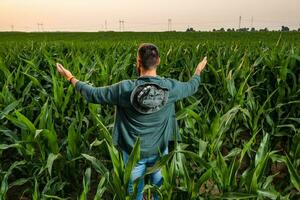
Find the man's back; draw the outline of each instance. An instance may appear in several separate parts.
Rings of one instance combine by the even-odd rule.
[[[157,154],[165,149],[169,141],[175,138],[180,139],[175,113],[175,107],[174,103],[178,100],[191,95],[196,92],[200,82],[200,76],[194,75],[189,82],[182,82],[172,79],[165,78],[158,76],[144,76],[134,80],[125,80],[107,87],[93,87],[81,82],[76,83],[76,88],[86,98],[88,102],[95,103],[104,103],[114,105],[116,105],[116,110],[115,123],[113,131],[113,143],[128,153],[130,153],[134,145],[137,138],[139,137],[141,141],[141,157],[145,157]],[[161,94],[159,93],[147,93],[140,91],[140,96],[152,95],[147,99],[147,103],[155,105],[155,112],[148,112],[142,109],[144,105],[135,105],[133,100],[132,93],[136,91],[135,88],[146,88],[150,84],[154,84],[161,88],[166,90],[166,103],[157,106],[157,98],[154,97]]]

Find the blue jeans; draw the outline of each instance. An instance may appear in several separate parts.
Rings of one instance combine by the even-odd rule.
[[[133,194],[133,182],[137,179],[144,176],[146,171],[147,166],[148,167],[152,167],[160,157],[160,155],[156,155],[145,158],[139,160],[134,168],[133,168],[128,186],[128,190],[129,194]],[[152,184],[158,186],[158,187],[162,185],[163,179],[161,172],[161,170],[158,170],[151,174],[150,175],[150,180]],[[142,191],[144,187],[144,178],[141,178],[139,182],[138,183],[137,192],[137,196],[136,200],[141,200],[143,199],[143,195]],[[123,158],[125,165],[127,164],[129,157],[129,156],[124,150],[123,153]],[[162,154],[163,155],[169,154],[168,153],[168,148],[166,148]],[[157,194],[154,194],[154,200],[158,200],[159,198]]]

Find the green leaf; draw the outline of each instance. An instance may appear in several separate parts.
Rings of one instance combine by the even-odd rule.
[[[106,188],[105,184],[106,186],[106,180],[107,182],[106,176],[102,176],[102,177],[99,182],[97,189],[96,194],[94,198],[94,200],[99,200],[103,199],[102,197],[107,188]]]
[[[27,117],[20,113],[21,112],[16,111],[15,113],[16,113],[17,118],[19,121],[20,122],[25,125],[25,127],[33,133],[35,133],[36,129],[34,125]]]
[[[52,153],[57,154],[59,151],[58,143],[57,138],[56,132],[45,129],[41,129],[43,130],[36,130],[35,136],[35,140],[36,139],[41,135],[48,140],[47,141],[48,146],[50,149]]]
[[[80,200],[86,200],[87,198],[87,194],[89,190],[90,186],[91,174],[91,168],[87,168],[84,175],[83,180],[83,189],[84,187],[82,194],[81,192]]]
[[[9,187],[8,180],[9,177],[12,173],[13,169],[17,168],[18,166],[26,164],[26,161],[15,161],[9,168],[5,173],[3,179],[1,180],[0,195],[0,199],[5,199],[6,195],[7,192]]]
[[[204,159],[199,157],[199,155],[193,152],[185,150],[181,150],[176,152],[181,153],[182,153],[186,155],[186,157],[190,158],[193,161],[199,164],[201,164],[199,165],[205,168],[208,169],[211,167],[210,164],[211,163],[206,162]]]
[[[208,142],[205,141],[201,139],[199,139],[199,148],[198,153],[200,158],[202,158],[203,155],[206,150],[207,144]]]
[[[106,176],[109,171],[101,162],[94,157],[86,154],[81,154],[84,158],[90,161],[97,172],[104,176],[105,174]]]
[[[38,79],[31,75],[23,72],[23,74],[30,78],[32,82],[34,85],[35,86],[37,86],[43,89],[42,85],[41,84]]]
[[[240,154],[242,150],[239,148],[236,147],[234,148],[223,158],[227,159],[233,157],[234,157]]]
[[[15,118],[9,115],[4,116],[14,124],[20,128],[24,130],[28,130],[33,134],[35,133],[36,129],[33,123],[25,116],[20,113],[21,112],[16,111],[15,113],[17,117],[18,118]]]
[[[213,174],[213,168],[210,168],[208,169],[204,172],[196,183],[196,187],[194,187],[198,190],[204,182],[205,182],[210,178],[212,178]]]
[[[39,192],[39,185],[37,180],[35,177],[34,191],[32,195],[32,199],[35,200],[39,200],[39,195],[40,197]]]
[[[18,106],[20,102],[18,101],[13,101],[12,103],[7,106],[1,111],[0,112],[0,120],[4,118],[6,114],[7,115],[8,114]]]
[[[29,178],[21,178],[10,183],[9,185],[9,189],[16,186],[20,186],[23,185],[32,179],[31,177]]]
[[[68,145],[68,151],[72,157],[77,157],[79,154],[80,138],[80,134],[78,130],[75,127],[77,123],[77,120],[73,120],[73,121],[70,126],[68,130],[68,135],[67,139]]]
[[[258,195],[263,197],[265,198],[269,198],[273,200],[277,200],[277,199],[280,195],[280,193],[275,191],[271,191],[259,189],[260,190],[257,190]]]
[[[145,174],[147,174],[147,175],[152,173],[155,172],[160,169],[167,164],[172,157],[173,157],[175,152],[173,151],[169,153],[168,154],[163,156],[156,162],[154,166],[147,168],[147,170]]]
[[[136,164],[140,159],[140,141],[139,137],[136,141],[132,151],[128,159],[128,161],[125,168],[124,179],[124,183],[126,184],[125,188],[127,188],[128,184],[131,174],[131,173],[134,168]]]
[[[192,104],[186,107],[181,109],[177,112],[176,113],[176,120],[184,119],[185,118],[189,115],[190,115],[197,120],[200,120],[200,118],[198,114],[193,111],[193,109],[195,109],[200,102],[201,101],[197,101]]]
[[[14,143],[16,144],[9,144],[11,145],[4,144],[0,144],[0,150],[5,150],[9,148],[18,148],[23,147],[18,143]]]
[[[115,173],[115,177],[119,179],[121,185],[121,181],[123,181],[123,175],[124,171],[123,167],[124,168],[121,162],[120,158],[119,154],[120,155],[118,150],[112,145],[111,145],[106,141],[107,148],[108,148],[111,161],[112,161],[114,173]]]
[[[5,64],[1,56],[0,59],[0,69],[4,74],[7,80],[8,79],[11,77],[13,77],[10,71]]]
[[[62,157],[61,154],[56,154],[50,153],[48,157],[46,167],[48,170],[50,176],[51,178],[52,169],[54,161]]]
[[[89,106],[89,110],[91,113],[97,124],[97,126],[99,126],[101,130],[101,133],[103,133],[103,135],[107,142],[111,145],[112,145],[112,138],[110,133],[106,127],[102,122],[98,116],[97,117],[97,113],[94,112],[90,104]]]
[[[227,165],[220,151],[218,149],[217,154],[217,159],[216,166],[214,170],[214,172],[217,176],[218,182],[222,185],[222,189],[226,191],[227,190],[226,185],[226,177],[228,177],[229,173]]]
[[[215,139],[217,136],[220,129],[221,118],[219,113],[217,113],[217,114],[214,118],[210,128],[210,135],[211,135],[210,137],[211,141]]]
[[[255,159],[255,166],[257,166],[257,164],[263,160],[266,155],[268,150],[269,140],[270,137],[268,133],[266,133],[261,142],[256,154]]]
[[[89,147],[91,151],[92,147],[97,146],[99,146],[105,141],[103,140],[100,141],[96,138],[90,145]]]
[[[63,104],[61,108],[62,113],[64,113],[66,109],[68,104],[70,101],[70,99],[73,94],[74,89],[72,85],[71,84],[68,88],[66,95],[64,96],[64,100]]]
[[[230,71],[227,78],[226,79],[227,84],[225,85],[227,85],[227,89],[230,95],[233,97],[235,96],[237,92],[236,89],[234,79],[232,76],[232,70],[230,70]]]
[[[237,192],[227,192],[229,193],[224,193],[221,197],[221,199],[231,199],[235,200],[240,199],[246,199],[255,198],[258,196],[254,194],[241,193]]]
[[[286,162],[288,170],[290,175],[290,179],[295,188],[299,191],[297,192],[300,192],[300,176],[297,172],[296,168],[293,165],[288,156],[287,154],[286,157]]]
[[[66,200],[66,198],[62,198],[54,195],[43,194],[43,197],[45,197],[49,199],[53,199],[62,200]]]

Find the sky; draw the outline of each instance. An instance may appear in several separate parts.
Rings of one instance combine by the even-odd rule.
[[[241,27],[254,27],[257,29],[267,27],[271,30],[278,30],[283,25],[296,29],[300,28],[300,0],[209,0],[205,1],[201,0],[0,0],[0,31],[88,31],[120,31],[119,20],[124,21],[124,31],[168,31],[168,19],[171,19],[170,28],[177,31],[185,31],[188,27],[192,27],[196,30],[211,30],[214,28],[218,29],[222,27],[226,28],[238,28],[239,24],[239,16],[241,16]]]

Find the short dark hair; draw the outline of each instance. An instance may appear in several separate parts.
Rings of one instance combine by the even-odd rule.
[[[140,45],[138,49],[138,54],[141,60],[143,68],[148,69],[149,69],[154,66],[155,66],[158,61],[159,57],[159,53],[158,49],[154,44],[148,43],[144,43]]]

